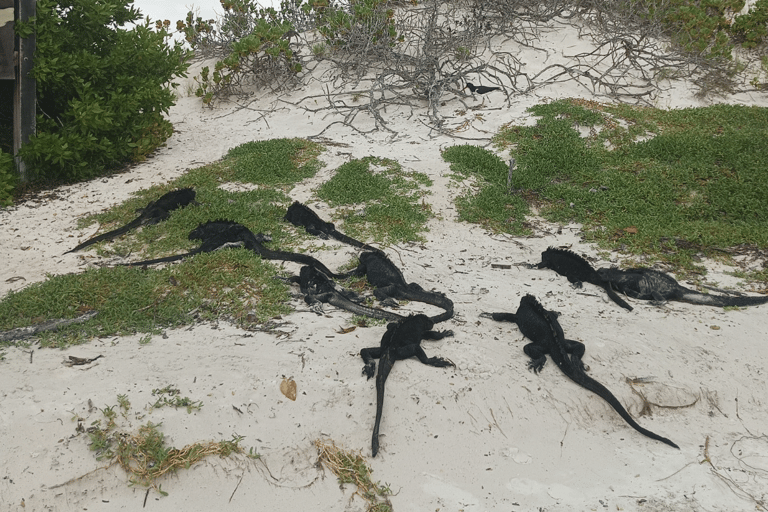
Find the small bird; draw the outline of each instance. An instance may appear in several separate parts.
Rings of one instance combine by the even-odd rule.
[[[498,87],[476,86],[468,81],[464,88],[469,88],[472,94],[477,93],[482,95],[492,91],[499,90],[502,88]]]

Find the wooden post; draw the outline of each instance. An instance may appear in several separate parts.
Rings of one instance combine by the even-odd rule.
[[[36,47],[36,36],[34,33],[26,38],[17,38],[16,84],[14,98],[14,153],[16,160],[18,174],[21,182],[29,181],[30,177],[25,164],[18,156],[18,151],[36,131],[36,83],[30,72],[33,67],[33,59]],[[36,0],[15,0],[16,19],[27,22],[36,15]]]
[[[13,29],[14,13],[14,0],[0,0],[0,80],[15,80],[14,63],[14,33]]]

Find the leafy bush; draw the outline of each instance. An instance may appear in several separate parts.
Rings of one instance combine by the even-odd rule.
[[[347,11],[328,0],[314,0],[302,6],[305,12],[311,9],[316,13],[318,29],[329,45],[352,50],[368,45],[391,44],[397,39],[397,33],[394,21],[394,10],[389,7],[387,0],[354,0],[350,2]]]
[[[161,144],[172,132],[172,125],[162,117],[175,102],[170,82],[174,77],[185,76],[189,54],[178,44],[169,45],[168,21],[150,28],[149,20],[129,30],[124,28],[126,24],[142,20],[142,16],[129,0],[38,0],[35,28],[37,33],[34,75],[37,81],[38,101],[37,134],[21,150],[21,156],[37,178],[68,181],[88,179],[127,161],[141,159]],[[20,26],[19,33],[30,32],[31,26]]]
[[[233,92],[233,88],[241,86],[248,80],[269,83],[279,76],[294,76],[303,69],[290,47],[289,37],[294,31],[290,22],[270,20],[261,18],[255,21],[252,32],[231,44],[229,56],[215,64],[213,74],[208,66],[202,68],[200,77],[194,77],[199,84],[195,94],[202,99],[204,104],[210,105],[214,97]]]
[[[735,39],[739,42],[746,48],[753,48],[761,44],[766,36],[768,36],[768,0],[757,0],[747,14],[737,17],[731,27],[731,31]]]
[[[9,205],[11,202],[13,192],[16,182],[16,176],[14,172],[14,160],[12,155],[6,152],[0,151],[0,205]]]
[[[685,51],[702,55],[708,58],[723,58],[730,61],[733,46],[728,33],[730,26],[729,15],[742,9],[744,5],[744,0],[653,0],[649,2],[649,14],[660,14],[663,21],[672,31],[673,40]]]

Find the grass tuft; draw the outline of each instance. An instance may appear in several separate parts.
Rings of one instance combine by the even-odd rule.
[[[358,452],[346,451],[337,447],[332,441],[329,443],[318,439],[314,442],[318,450],[320,462],[338,477],[340,485],[350,483],[356,485],[357,489],[355,493],[368,503],[367,512],[392,512],[392,505],[388,498],[392,493],[388,485],[383,486],[378,482],[372,482],[371,477],[372,470],[362,455]]]
[[[106,407],[101,410],[103,418],[95,420],[87,430],[82,426],[83,418],[75,417],[78,422],[77,432],[87,432],[91,450],[95,452],[97,460],[110,462],[108,466],[117,464],[128,474],[131,485],[138,485],[154,489],[164,497],[168,494],[158,481],[167,473],[174,473],[180,469],[187,469],[207,456],[216,455],[227,457],[236,453],[244,453],[240,444],[244,437],[234,435],[231,440],[197,442],[178,449],[167,445],[164,434],[160,430],[161,424],[149,422],[141,426],[133,433],[119,427],[117,412],[114,405]],[[127,413],[130,409],[130,403],[125,395],[118,395],[118,402],[123,418],[127,420]],[[251,448],[248,457],[258,458]]]

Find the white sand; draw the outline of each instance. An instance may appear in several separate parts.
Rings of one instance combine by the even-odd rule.
[[[427,173],[435,182],[427,199],[436,214],[424,243],[389,250],[408,280],[445,292],[456,304],[456,317],[438,327],[455,331],[455,337],[423,344],[427,353],[452,359],[456,369],[426,367],[414,359],[397,363],[388,380],[379,456],[369,459],[375,479],[391,484],[395,511],[561,511],[594,510],[753,511],[768,492],[768,364],[766,306],[734,311],[676,303],[660,308],[632,299],[633,313],[622,310],[591,284],[578,291],[551,271],[491,268],[492,263],[536,262],[547,245],[572,245],[577,252],[595,256],[595,247],[580,242],[579,227],[543,224],[536,237],[515,239],[457,221],[452,201],[465,185],[451,186],[440,149],[463,142],[446,137],[431,138],[421,122],[390,112],[397,138],[381,132],[367,138],[337,125],[324,134],[335,143],[321,158],[328,164],[311,182],[299,185],[290,195],[301,201],[343,161],[371,155],[395,158],[407,169]],[[85,418],[84,427],[103,416],[98,408],[116,404],[116,395],[125,394],[134,406],[124,423],[134,429],[148,421],[160,422],[172,446],[244,435],[243,445],[257,450],[262,460],[210,458],[161,482],[169,497],[150,491],[147,510],[365,510],[362,501],[318,465],[315,439],[326,439],[369,456],[375,406],[375,384],[361,376],[360,348],[378,345],[384,326],[336,333],[350,324],[350,314],[327,307],[327,316],[317,316],[297,301],[280,334],[248,333],[223,322],[169,331],[140,345],[140,336],[110,337],[65,350],[10,348],[0,366],[0,510],[139,510],[147,493],[143,487],[129,487],[125,473],[115,466],[101,471],[85,435],[76,435],[74,416]],[[0,211],[0,293],[20,289],[53,274],[74,273],[98,258],[93,253],[61,255],[97,229],[76,230],[76,218],[126,200],[134,191],[175,178],[187,169],[214,161],[246,141],[317,134],[333,120],[286,107],[260,121],[260,113],[225,103],[210,111],[193,98],[182,98],[170,114],[177,132],[154,157],[125,174],[57,189],[47,198]],[[641,425],[680,444],[679,451],[636,433],[601,399],[569,381],[550,361],[539,376],[529,372],[522,346],[526,343],[516,326],[479,318],[482,311],[514,311],[524,293],[534,293],[548,309],[557,310],[567,337],[584,342],[591,373],[637,416],[641,402],[624,379],[645,378],[652,382],[637,387],[652,403],[668,405],[696,404],[680,409],[654,407],[652,416],[637,417]],[[515,99],[511,107],[491,96],[482,109],[452,116],[451,127],[470,121],[464,137],[489,139],[503,123],[530,120],[525,107],[560,97],[590,97],[582,87],[566,84]],[[148,412],[152,389],[174,384],[187,396],[204,404],[196,413],[166,408]],[[656,99],[661,107],[702,106],[684,86]],[[543,41],[556,57],[560,48],[579,45],[572,32],[559,31]],[[336,249],[314,255],[332,267],[349,259],[355,251],[337,244]],[[293,377],[299,389],[296,402],[288,401],[278,389],[283,377]],[[739,283],[714,264],[707,279],[725,286]],[[105,356],[88,366],[68,367],[61,364],[68,356],[91,357]],[[767,106],[766,96],[741,96],[726,101]],[[261,97],[251,108],[268,108],[275,100]],[[545,59],[520,56],[533,70]],[[703,463],[707,438],[710,463]],[[308,88],[294,97],[317,92]]]

